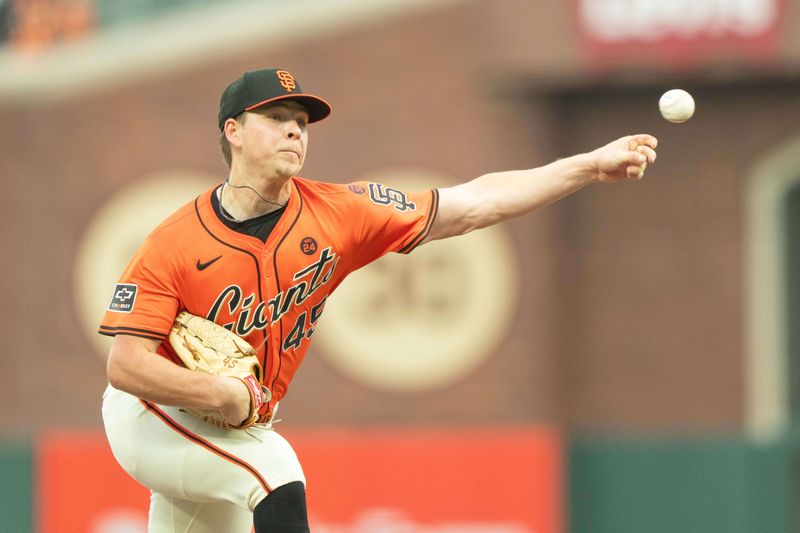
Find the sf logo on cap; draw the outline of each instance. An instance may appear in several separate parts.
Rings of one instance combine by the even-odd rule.
[[[296,88],[296,84],[293,75],[287,71],[283,70],[277,70],[276,73],[280,84],[287,92],[291,92]]]

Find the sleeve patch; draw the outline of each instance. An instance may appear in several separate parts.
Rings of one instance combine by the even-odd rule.
[[[107,311],[123,313],[131,313],[133,309],[138,289],[137,284],[116,284],[113,297]]]
[[[393,206],[395,210],[401,212],[412,211],[416,211],[416,204],[408,200],[406,193],[397,189],[385,186],[375,183],[370,183],[368,187],[370,200],[377,205],[388,206]]]

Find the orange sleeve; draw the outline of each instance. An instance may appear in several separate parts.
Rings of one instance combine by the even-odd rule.
[[[354,210],[351,217],[353,228],[355,232],[356,255],[354,263],[354,269],[360,268],[389,252],[408,254],[421,243],[428,234],[436,216],[438,205],[438,190],[434,189],[410,193],[376,183],[358,182],[347,187],[351,189],[365,192],[354,196]]]
[[[170,261],[170,256],[164,253],[155,235],[151,234],[133,258],[115,287],[98,332],[110,336],[126,334],[163,341],[172,325],[179,306],[179,296],[177,290],[175,267]]]

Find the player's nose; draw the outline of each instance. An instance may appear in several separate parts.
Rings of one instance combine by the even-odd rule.
[[[302,133],[302,129],[299,124],[297,120],[289,120],[286,122],[287,126],[287,136],[291,139],[295,139],[300,138]]]

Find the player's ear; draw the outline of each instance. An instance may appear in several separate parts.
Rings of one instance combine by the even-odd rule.
[[[234,118],[230,118],[226,120],[223,126],[223,130],[228,141],[230,145],[241,147],[242,142],[241,137],[241,132],[242,124]]]

